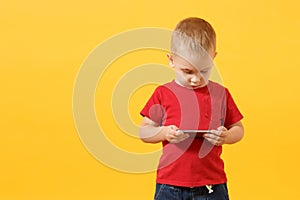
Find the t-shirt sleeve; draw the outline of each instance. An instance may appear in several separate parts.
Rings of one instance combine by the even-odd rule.
[[[226,110],[226,114],[224,126],[227,127],[233,124],[239,122],[242,118],[243,120],[243,116],[239,110],[232,97],[232,96],[228,90],[227,88],[226,91],[226,100],[227,98],[226,105],[227,103]]]
[[[164,120],[164,116],[165,114],[164,109],[161,103],[162,97],[161,92],[162,92],[160,87],[158,87],[154,92],[150,98],[147,102],[143,109],[142,109],[140,113],[143,117],[147,117],[159,125],[163,125],[162,124]]]

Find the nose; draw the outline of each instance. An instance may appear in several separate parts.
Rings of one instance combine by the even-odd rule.
[[[202,78],[199,76],[193,75],[190,80],[190,81],[192,85],[196,85],[200,83]]]

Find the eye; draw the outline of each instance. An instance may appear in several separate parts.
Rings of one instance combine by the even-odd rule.
[[[199,72],[202,74],[204,74],[208,73],[208,70],[204,70]]]
[[[192,70],[188,69],[182,69],[183,72],[187,74],[193,74],[194,72]]]

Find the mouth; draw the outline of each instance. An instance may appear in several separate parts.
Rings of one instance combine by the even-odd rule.
[[[190,88],[195,89],[202,87],[202,85],[195,85],[197,86],[193,85],[191,86],[190,87]]]
[[[203,82],[204,83],[200,83],[196,85],[189,85],[190,88],[193,89],[201,88],[207,85],[207,84]]]

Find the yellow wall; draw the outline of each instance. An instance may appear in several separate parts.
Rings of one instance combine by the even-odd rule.
[[[229,88],[245,117],[243,121],[246,131],[245,139],[238,144],[225,147],[223,156],[229,180],[230,195],[232,199],[254,200],[299,199],[299,149],[300,136],[298,132],[300,104],[299,65],[300,25],[299,2],[295,0],[209,1],[195,1],[190,3],[179,1],[91,1],[38,1],[34,0],[22,1],[11,1],[1,2],[0,13],[0,68],[0,84],[1,90],[0,107],[1,111],[0,130],[1,135],[0,144],[1,159],[0,170],[0,199],[10,200],[15,199],[72,199],[76,200],[111,199],[152,199],[154,187],[155,173],[125,173],[103,165],[88,152],[81,141],[73,119],[72,103],[73,91],[76,78],[82,64],[95,47],[112,36],[128,30],[145,27],[158,27],[172,29],[178,21],[185,17],[196,16],[205,18],[213,25],[217,33],[218,55],[215,61],[224,83]],[[103,123],[103,129],[113,144],[125,150],[143,153],[159,149],[159,145],[144,144],[135,138],[122,134],[115,123],[108,105],[108,98],[101,104],[101,98],[106,94],[111,95],[112,86],[128,71],[134,66],[154,62],[167,65],[165,52],[146,50],[125,55],[115,61],[109,69],[111,76],[104,77],[99,82],[95,98],[95,106],[99,123]],[[152,84],[136,90],[129,99],[129,112],[135,124],[140,122],[138,113],[156,84]],[[137,166],[141,163],[130,163]]]

